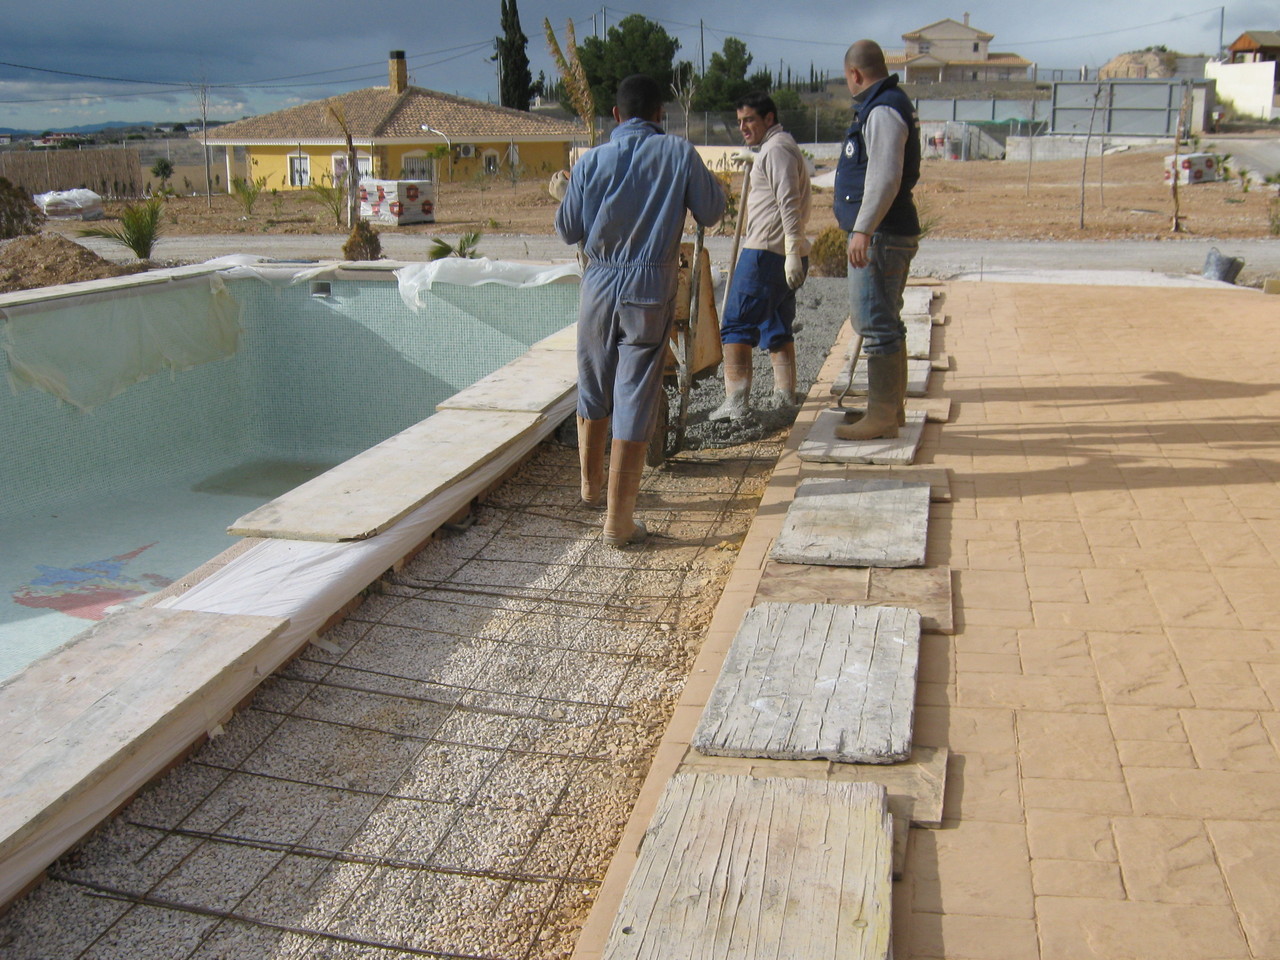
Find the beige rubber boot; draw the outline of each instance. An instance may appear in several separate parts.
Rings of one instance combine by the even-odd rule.
[[[902,392],[899,399],[898,410],[898,423],[900,427],[906,425],[906,409],[907,365],[908,357],[904,347],[895,355],[901,358],[899,362],[902,369],[901,376]],[[859,410],[849,410],[844,413],[844,423],[851,424],[859,422],[865,415],[865,411]]]
[[[901,351],[887,356],[871,356],[867,357],[869,384],[866,415],[856,423],[837,426],[834,431],[837,438],[847,440],[864,440],[897,437],[899,432],[898,414],[903,388],[903,367],[899,355],[905,353]]]
[[[769,352],[773,371],[774,382],[773,399],[776,406],[793,406],[797,403],[796,392],[796,372],[795,343],[791,342]]]
[[[592,420],[577,416],[577,432],[581,479],[580,496],[584,505],[596,509],[602,508],[605,503],[605,472],[604,467],[609,417]]]
[[[612,442],[608,478],[607,512],[604,524],[603,541],[611,546],[620,547],[642,540],[647,534],[645,527],[633,519],[634,508],[640,486],[648,445],[647,441],[626,441],[615,438]]]
[[[729,343],[723,345],[723,373],[725,382],[726,400],[708,416],[710,421],[733,420],[741,420],[750,416],[750,391],[752,379],[752,348],[749,344]]]

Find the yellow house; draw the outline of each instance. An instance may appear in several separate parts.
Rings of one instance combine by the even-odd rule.
[[[244,148],[245,162],[236,161],[234,149],[227,149],[227,180],[266,177],[267,188],[302,189],[313,183],[331,182],[346,171],[347,157],[345,134],[335,115],[344,120],[353,139],[360,175],[385,179],[466,180],[483,172],[492,175],[545,175],[568,166],[572,142],[585,136],[579,125],[408,85],[404,51],[392,51],[389,61],[389,85],[373,87],[220,126],[208,133],[209,144]]]

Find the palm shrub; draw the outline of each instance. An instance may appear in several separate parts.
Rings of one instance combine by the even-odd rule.
[[[462,235],[455,246],[442,238],[435,238],[427,254],[427,260],[432,261],[452,256],[469,259],[479,257],[478,244],[482,235],[480,231],[472,231]]]
[[[335,225],[342,225],[342,218],[347,206],[347,183],[345,177],[339,179],[325,173],[320,179],[309,184],[306,188],[306,199],[311,202],[318,203],[334,215]]]
[[[107,239],[118,243],[128,248],[141,260],[149,260],[161,233],[161,220],[163,201],[156,196],[142,203],[126,205],[120,216],[120,225],[116,227],[99,227],[79,230],[79,236]]]
[[[0,239],[9,239],[38,232],[43,216],[31,197],[23,190],[5,178],[0,177]]]
[[[245,212],[246,216],[252,216],[254,207],[267,182],[267,177],[263,176],[252,180],[245,178],[236,177],[232,179],[232,190],[235,197]]]

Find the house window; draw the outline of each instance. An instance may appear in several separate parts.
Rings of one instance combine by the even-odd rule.
[[[918,52],[921,54],[926,54],[930,52],[931,43],[927,41],[920,41],[918,45]]]
[[[971,80],[975,81],[979,79],[978,71],[974,70],[971,74]]]
[[[347,173],[347,157],[345,153],[332,155],[333,178],[335,182],[340,181]],[[357,153],[357,172],[359,178],[372,177],[372,160],[369,155]]]
[[[424,155],[407,155],[402,158],[401,176],[405,179],[410,180],[435,180],[435,160]]]
[[[972,49],[974,53],[978,53],[980,48],[978,42],[973,42]]]
[[[500,157],[497,151],[489,150],[483,154],[483,161],[485,174],[494,175],[498,173],[500,166]]]
[[[310,185],[310,156],[304,155],[289,155],[289,186],[302,187]]]

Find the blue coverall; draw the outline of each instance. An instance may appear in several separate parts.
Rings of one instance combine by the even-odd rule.
[[[610,142],[588,151],[574,168],[556,218],[557,234],[568,244],[582,243],[588,262],[581,285],[577,351],[579,382],[578,414],[591,421],[611,416],[614,439],[647,442],[654,424],[673,317],[679,266],[679,247],[687,210],[705,227],[719,221],[727,201],[720,183],[704,164],[688,140],[666,135],[655,123],[630,118],[611,133]]]

